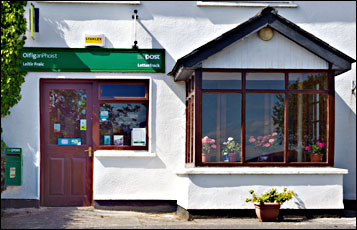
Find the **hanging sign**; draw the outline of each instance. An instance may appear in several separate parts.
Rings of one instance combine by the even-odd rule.
[[[25,47],[20,51],[21,59],[21,64],[20,66],[23,70],[33,72],[136,72],[165,73],[165,49],[127,49],[81,48],[35,48]]]

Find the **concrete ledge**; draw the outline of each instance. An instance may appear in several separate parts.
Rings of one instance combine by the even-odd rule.
[[[176,200],[121,200],[94,200],[94,208],[99,209],[109,210],[124,211],[137,211],[141,212],[160,213],[176,212],[177,208],[177,204]]]
[[[186,220],[191,221],[195,219],[218,218],[257,218],[256,214],[254,209],[248,210],[239,210],[241,209],[229,210],[226,209],[208,210],[203,209],[187,210],[178,205],[177,210],[177,215]],[[300,210],[294,209],[295,210],[289,209],[280,209],[278,219],[282,221],[283,220],[288,220],[293,216],[296,222],[314,218],[328,217],[331,218],[340,218],[345,216],[344,210],[336,209],[328,209],[324,210],[320,209],[298,209]]]
[[[195,175],[330,175],[335,174],[333,175],[339,174],[341,175],[349,173],[347,169],[334,168],[328,167],[308,168],[296,167],[259,167],[261,168],[253,167],[241,167],[229,168],[205,167],[200,168],[187,168],[177,171],[176,174],[180,176]]]
[[[39,200],[29,199],[1,199],[1,209],[14,208],[18,209],[19,208],[39,208],[40,206],[40,202]]]

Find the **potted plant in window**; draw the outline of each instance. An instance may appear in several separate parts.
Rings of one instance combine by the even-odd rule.
[[[214,156],[210,154],[212,150],[217,148],[218,147],[214,144],[215,142],[215,140],[208,137],[209,136],[204,136],[206,137],[202,138],[202,162],[204,162],[215,161]]]
[[[305,146],[305,150],[310,152],[310,161],[313,162],[321,162],[322,160],[323,154],[325,154],[326,150],[326,143],[322,142],[321,143],[318,139],[316,142],[316,143],[309,146]]]
[[[257,150],[259,154],[258,161],[269,161],[269,154],[274,150],[274,146],[279,144],[278,142],[279,137],[277,132],[272,132],[274,133],[264,136],[258,136],[256,139],[254,136],[250,136],[249,140],[248,140]]]
[[[230,162],[240,161],[240,156],[241,148],[240,144],[235,142],[233,137],[229,137],[226,142],[223,142],[224,147],[222,151],[222,152],[226,158],[228,156],[229,163]]]
[[[260,222],[275,221],[279,215],[280,207],[283,203],[293,198],[295,195],[294,191],[290,190],[291,191],[287,191],[287,188],[284,188],[284,190],[282,193],[278,193],[276,189],[274,188],[273,188],[268,191],[260,196],[256,195],[253,190],[249,190],[250,194],[252,194],[252,198],[248,198],[247,197],[246,202],[253,202],[255,207],[256,214]]]

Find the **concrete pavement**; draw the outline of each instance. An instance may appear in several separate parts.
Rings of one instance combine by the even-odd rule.
[[[349,217],[333,218],[314,218],[310,219],[300,216],[284,216],[284,220],[276,222],[267,222],[261,223],[255,218],[208,218],[196,219],[189,221],[183,219],[175,213],[151,213],[122,211],[102,210],[91,207],[61,207],[59,208],[49,207],[35,208],[11,209],[3,210],[1,218],[1,229],[92,229],[96,229],[101,228],[114,229],[275,229],[279,228],[284,229],[356,229],[356,212]]]

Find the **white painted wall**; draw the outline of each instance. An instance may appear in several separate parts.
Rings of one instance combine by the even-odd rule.
[[[64,76],[68,78],[127,77],[148,77],[152,79],[152,143],[152,151],[143,157],[103,157],[103,154],[95,153],[94,166],[94,199],[162,199],[183,200],[183,204],[196,206],[188,201],[190,191],[199,191],[196,182],[197,176],[192,177],[191,181],[175,174],[184,167],[185,133],[185,88],[182,82],[174,82],[171,77],[164,74],[73,73],[29,73],[22,87],[22,100],[12,109],[9,117],[2,119],[3,138],[10,147],[22,147],[24,156],[23,185],[19,187],[10,187],[2,194],[2,198],[27,199],[39,199],[39,78]],[[176,60],[254,16],[262,8],[218,7],[198,7],[195,1],[181,2],[152,2],[142,1],[140,5],[119,4],[42,3],[35,1],[28,1],[40,9],[40,31],[33,41],[28,31],[26,46],[33,47],[82,47],[82,33],[97,33],[106,35],[106,48],[130,48],[133,44],[133,20],[131,19],[134,9],[138,9],[139,21],[137,29],[137,39],[139,48],[164,48],[166,52],[166,74],[172,69]],[[298,8],[278,8],[278,13],[339,50],[356,59],[356,2],[312,2],[296,1]],[[335,167],[348,169],[349,173],[343,176],[343,199],[356,199],[356,94],[350,95],[351,79],[356,80],[356,67],[353,63],[352,70],[336,77],[336,126],[335,149]],[[274,184],[275,178],[271,178],[266,182]],[[342,175],[334,177],[338,184]],[[208,176],[203,176],[201,180],[205,181]],[[308,207],[310,201],[304,201]],[[24,13],[28,18],[28,10]],[[303,180],[308,177],[300,176]]]
[[[343,175],[347,170],[332,168],[325,169],[321,168],[310,169],[296,168],[281,169],[267,168],[261,169],[257,168],[233,169],[228,169],[212,168],[211,170],[203,169],[192,169],[184,170],[177,174],[182,177],[181,180],[186,180],[188,197],[179,196],[177,203],[186,209],[254,209],[254,205],[245,202],[246,198],[253,198],[248,191],[253,190],[259,195],[266,192],[272,188],[276,188],[281,193],[285,187],[289,190],[293,190],[296,194],[293,199],[283,204],[282,209],[343,209],[343,196],[342,179]],[[275,170],[277,173],[270,173]]]
[[[228,68],[277,69],[328,69],[328,62],[325,61],[299,45],[285,37],[278,32],[274,30],[274,34],[271,40],[267,41],[264,41],[260,39],[257,32],[253,33],[241,40],[232,44],[216,54],[203,61],[202,66],[204,68]]]

